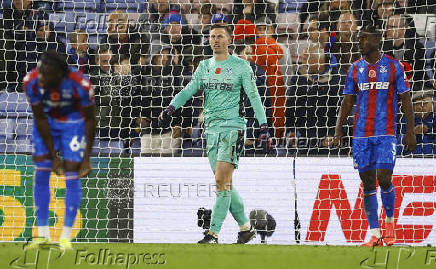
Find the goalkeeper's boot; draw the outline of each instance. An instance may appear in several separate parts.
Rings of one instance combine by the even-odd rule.
[[[49,245],[53,243],[52,242],[49,238],[41,237],[35,237],[37,238],[33,238],[31,242],[24,246],[24,250],[39,249],[49,248]]]
[[[395,234],[395,230],[394,223],[392,222],[386,222],[385,225],[385,234],[383,238],[384,243],[388,246],[392,246],[395,242],[396,241]]]
[[[371,236],[370,240],[368,240],[370,241],[361,245],[362,246],[368,247],[383,246],[383,242],[381,238],[377,238],[376,236]]]
[[[59,240],[59,244],[60,248],[67,251],[68,250],[72,250],[73,248],[71,241],[67,238],[62,238]]]
[[[236,243],[239,244],[245,244],[247,243],[256,237],[256,229],[252,226],[251,225],[250,230],[244,231],[239,232],[238,234],[238,238]]]
[[[218,238],[208,233],[206,233],[204,238],[201,240],[197,242],[200,244],[218,244]]]

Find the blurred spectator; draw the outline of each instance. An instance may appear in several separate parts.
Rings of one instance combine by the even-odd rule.
[[[261,17],[265,17],[265,16],[269,17],[274,24],[276,24],[276,19],[277,15],[275,10],[269,2],[265,0],[235,0],[232,14],[235,14],[233,21],[236,25],[239,20],[244,19],[249,20],[253,22]]]
[[[307,1],[303,3],[299,11],[299,17],[300,25],[298,31],[299,33],[303,33],[304,26],[308,17],[313,17],[317,15],[318,13],[325,0],[307,0]]]
[[[110,62],[113,69],[110,88],[111,92],[109,97],[111,113],[110,114],[110,122],[108,130],[109,131],[108,136],[112,138],[121,138],[124,143],[125,152],[127,152],[131,142],[131,137],[134,125],[134,123],[141,113],[141,83],[140,76],[132,74],[132,68],[129,55],[122,54],[120,55],[115,55],[112,57]]]
[[[330,52],[332,46],[333,46],[337,39],[336,32],[330,32],[330,28],[331,24],[330,24],[328,16],[322,15],[312,16],[309,19],[309,23],[307,31],[308,31],[308,36],[309,40],[313,43],[319,43],[323,47],[325,52]]]
[[[345,11],[350,11],[351,9],[351,1],[349,0],[331,0],[329,1],[325,1],[323,4],[320,8],[320,15],[329,18],[326,20],[330,23],[330,27],[328,28],[331,32],[335,32],[336,30],[336,24],[338,20],[341,13]]]
[[[298,72],[292,79],[292,85],[287,92],[287,111],[286,111],[288,134],[288,145],[293,147],[297,146],[300,153],[309,154],[326,154],[330,152],[327,147],[329,146],[333,136],[336,120],[337,111],[340,104],[341,89],[343,82],[337,67],[330,65],[328,56],[319,44],[311,44],[306,50],[303,56],[303,62],[300,66]]]
[[[378,0],[376,1],[375,2],[375,7],[376,11],[375,16],[375,21],[378,28],[381,29],[386,30],[386,26],[388,18],[394,14],[395,10],[394,4],[394,0]]]
[[[162,44],[153,40],[152,49],[151,65],[147,66],[147,70],[143,85],[145,85],[143,102],[142,103],[143,111],[140,119],[136,122],[141,128],[141,153],[175,153],[181,148],[182,136],[182,127],[186,127],[191,126],[192,112],[188,104],[181,109],[177,110],[173,115],[173,120],[170,128],[160,128],[158,125],[158,117],[164,107],[168,106],[173,98],[182,88],[182,67],[180,64],[179,56],[171,53],[173,49],[170,45]]]
[[[254,62],[265,70],[267,77],[267,85],[269,93],[271,97],[273,124],[275,131],[275,137],[280,139],[284,136],[285,113],[285,105],[286,99],[285,95],[286,91],[283,75],[280,69],[280,59],[283,58],[283,50],[274,38],[266,36],[259,36],[255,41],[253,48],[253,58]],[[256,35],[258,32],[253,24],[243,24],[243,30],[242,37],[244,34],[249,36],[253,34],[253,30],[249,30],[253,27],[255,30]],[[235,39],[242,34],[236,34],[238,25],[235,28]]]
[[[213,24],[212,21],[213,14],[217,13],[216,12],[216,6],[210,3],[205,3],[200,6],[200,7],[198,11],[199,21],[200,25],[197,25],[200,27],[192,27],[197,30],[196,31],[196,32],[201,33],[201,37],[202,39],[201,43],[204,47],[204,54],[207,55],[212,55],[213,53],[209,45],[209,35],[211,24]]]
[[[54,30],[53,25],[47,21],[43,20],[39,20],[36,24],[35,41],[27,41],[20,44],[21,50],[27,53],[17,53],[16,60],[17,58],[17,69],[19,73],[19,84],[23,80],[21,79],[26,73],[36,67],[40,56],[44,52],[48,50],[54,50],[60,53],[66,54],[66,48],[65,44],[61,41],[58,35]]]
[[[276,42],[281,48],[283,52],[283,57],[279,58],[279,63],[281,72],[284,78],[284,84],[287,85],[290,83],[290,79],[295,73],[293,66],[292,58],[288,44],[280,43],[276,41]],[[275,39],[276,35],[276,30],[271,20],[267,17],[262,17],[255,21],[256,28],[258,31],[258,37],[266,37],[266,39],[271,39],[271,38]]]
[[[180,64],[185,67],[189,67],[192,63],[194,48],[194,46],[201,46],[201,37],[198,33],[191,29],[186,25],[186,22],[179,13],[171,13],[164,19],[164,35],[163,33],[160,39],[162,43],[169,44],[173,48],[172,52],[180,56]]]
[[[398,14],[390,16],[387,23],[387,28],[385,34],[386,40],[384,45],[384,49],[386,52],[402,62],[405,69],[406,75],[411,81],[411,87],[414,89],[421,89],[425,81],[429,82],[425,72],[425,47],[420,43],[416,33],[416,28],[410,27],[407,16]]]
[[[6,54],[5,52],[6,67],[7,71],[6,76],[8,83],[9,90],[17,90],[21,91],[21,82],[26,73],[31,70],[26,61],[26,53],[36,53],[36,38],[37,22],[48,19],[48,15],[41,9],[37,9],[36,4],[30,0],[14,0],[12,3],[12,8],[6,8],[2,10],[3,18],[4,36],[6,40],[5,44]],[[36,63],[32,64],[33,69]]]
[[[139,77],[131,75],[131,66],[128,55],[113,55],[108,44],[101,44],[97,49],[95,58],[96,66],[91,67],[90,75],[90,79],[95,91],[95,100],[97,108],[98,127],[99,139],[104,140],[112,140],[123,139],[125,148],[127,151],[130,141],[130,133],[132,125],[132,119],[139,116],[140,112],[140,103],[141,99],[139,83]],[[113,68],[115,72],[112,72],[112,64]]]
[[[146,6],[143,13],[139,16],[138,22],[140,25],[140,31],[145,34],[151,35],[153,39],[157,38],[162,30],[162,24],[166,15],[171,11],[181,12],[180,5],[170,3],[170,0],[151,0],[144,2]]]
[[[240,44],[236,46],[234,52],[238,57],[246,60],[249,62],[254,74],[256,78],[256,84],[262,103],[266,109],[266,115],[270,126],[271,123],[271,99],[266,87],[266,76],[265,72],[262,67],[258,65],[253,62],[253,52],[252,47],[244,44]],[[259,127],[255,117],[254,111],[247,97],[244,100],[245,113],[245,117],[247,120],[247,128],[245,146],[249,148],[255,146],[255,141]]]
[[[89,48],[88,33],[83,30],[76,30],[70,34],[70,40],[71,48],[68,52],[68,63],[76,68],[81,72],[87,74],[89,73],[89,69],[90,65],[95,63],[94,55],[95,55],[94,49]]]
[[[137,65],[139,61],[140,55],[148,54],[150,41],[150,36],[146,34],[139,31],[139,25],[129,25],[128,19],[128,15],[123,11],[119,10],[114,10],[108,17],[107,26],[107,30],[108,34],[104,40],[100,43],[110,43],[113,55],[122,54],[129,55],[130,59],[130,63],[133,65]]]
[[[111,102],[111,94],[112,90],[111,85],[112,73],[110,61],[113,55],[108,44],[102,44],[97,47],[95,58],[95,64],[97,65],[91,67],[90,72],[90,81],[94,88],[95,96],[95,101],[97,109],[98,129],[100,139],[109,139],[109,133],[108,129],[111,124],[111,117],[112,113]]]
[[[415,115],[415,124],[414,131],[416,135],[418,145],[416,149],[413,153],[416,154],[436,154],[436,104],[434,98],[433,90],[427,88],[426,90],[414,93],[412,98]],[[402,124],[402,133],[405,134],[405,124]]]
[[[358,44],[358,37],[357,23],[355,17],[352,12],[348,11],[343,12],[339,18],[337,25],[337,32],[338,40],[334,43],[332,48],[331,53],[335,56],[339,63],[339,70],[341,74],[346,75],[347,72],[352,63],[360,58],[360,54]]]

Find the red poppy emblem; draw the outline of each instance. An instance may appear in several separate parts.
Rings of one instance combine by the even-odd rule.
[[[60,96],[58,92],[52,92],[50,95],[52,101],[58,101],[60,100]]]
[[[219,68],[216,68],[215,74],[220,74],[221,70],[220,66]]]

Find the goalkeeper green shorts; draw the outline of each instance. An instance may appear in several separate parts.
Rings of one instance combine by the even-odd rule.
[[[210,165],[215,173],[217,161],[220,161],[230,163],[234,165],[235,169],[237,169],[240,155],[243,149],[245,141],[245,131],[236,129],[227,129],[223,128],[219,131],[213,132],[206,132],[207,136],[207,153]]]

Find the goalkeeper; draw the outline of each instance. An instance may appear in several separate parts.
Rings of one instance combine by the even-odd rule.
[[[243,97],[245,93],[249,98],[260,126],[259,136],[257,140],[267,154],[272,146],[264,109],[256,87],[255,78],[249,63],[245,60],[229,54],[228,47],[231,43],[232,37],[227,27],[220,25],[212,25],[209,39],[214,57],[201,61],[190,82],[181,92],[177,94],[168,107],[160,114],[159,119],[161,125],[168,125],[174,111],[182,106],[200,89],[204,91],[204,104],[205,130],[207,137],[207,153],[211,168],[215,175],[217,192],[215,204],[212,213],[210,229],[198,243],[218,243],[218,236],[223,222],[229,210],[240,227],[237,243],[244,244],[248,242],[256,236],[256,230],[250,225],[250,221],[245,214],[243,202],[241,197],[232,185],[232,175],[234,170],[238,165],[239,157],[244,145],[246,121],[243,117]]]

